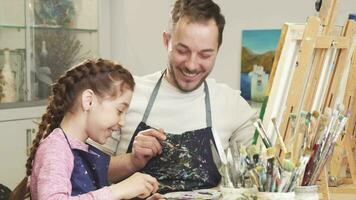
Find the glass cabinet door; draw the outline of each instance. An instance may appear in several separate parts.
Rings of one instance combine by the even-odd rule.
[[[1,69],[0,78],[0,102],[2,103],[23,101],[26,100],[26,68],[25,64],[26,60],[26,53],[25,17],[25,0],[0,0],[0,71]]]
[[[0,84],[1,97],[0,103],[23,102],[34,101],[46,99],[51,93],[51,85],[66,70],[77,63],[85,59],[98,56],[98,0],[0,0],[0,67],[1,71]]]

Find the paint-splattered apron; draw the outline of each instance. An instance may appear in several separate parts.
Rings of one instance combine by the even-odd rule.
[[[108,168],[110,160],[110,156],[101,151],[93,146],[89,145],[89,152],[77,149],[72,149],[66,135],[64,134],[69,146],[70,147],[74,157],[74,165],[71,177],[72,191],[71,196],[75,196],[93,191],[109,185],[108,180]],[[63,134],[65,132],[62,130]]]
[[[206,82],[204,82],[206,118],[207,127],[202,129],[189,131],[179,134],[165,133],[167,137],[166,141],[163,144],[162,154],[151,159],[142,170],[143,173],[149,174],[156,178],[160,184],[159,192],[163,193],[175,191],[191,190],[198,189],[215,187],[220,183],[221,176],[214,162],[212,152],[212,147],[217,152],[211,126],[212,125],[209,92]],[[146,123],[152,107],[158,93],[164,72],[156,84],[156,85],[151,95],[142,120],[138,126],[130,142],[127,152],[131,152],[134,139],[139,132],[150,128]]]

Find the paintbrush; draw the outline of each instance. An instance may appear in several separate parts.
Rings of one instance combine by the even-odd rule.
[[[337,140],[343,131],[344,128],[348,119],[347,117],[340,117],[339,122],[336,128],[334,128],[335,131],[329,135],[332,135],[329,142],[328,140],[326,143],[328,144],[325,144],[321,154],[320,161],[315,168],[315,169],[310,180],[309,185],[311,185],[315,184],[317,178],[318,178],[321,171],[331,154],[332,154],[334,146]]]
[[[280,132],[278,128],[276,123],[276,119],[274,118],[271,119],[275,132],[277,133],[277,136],[279,140],[279,142],[281,146],[282,151],[286,154],[288,152],[283,140],[283,137],[282,137]]]
[[[262,141],[264,144],[266,148],[272,147],[272,145],[268,137],[267,136],[266,132],[260,119],[256,117],[257,118],[252,119],[253,125],[256,129],[260,136]]]

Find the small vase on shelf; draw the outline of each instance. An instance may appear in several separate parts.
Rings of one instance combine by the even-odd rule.
[[[36,75],[36,76],[38,80],[38,98],[41,99],[46,99],[50,94],[51,90],[50,86],[52,83],[51,75],[51,71],[49,67],[48,66],[48,53],[46,45],[46,41],[42,41],[42,45],[40,55],[40,61],[39,65],[41,65],[37,68]]]
[[[1,72],[2,73],[3,81],[2,92],[4,96],[1,98],[1,102],[13,102],[17,101],[16,85],[14,75],[10,66],[10,51],[9,49],[5,49],[4,52],[4,65]]]

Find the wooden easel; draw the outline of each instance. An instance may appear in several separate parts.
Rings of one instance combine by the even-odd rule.
[[[331,91],[336,91],[344,68],[345,57],[347,56],[350,42],[349,35],[353,32],[354,26],[344,31],[346,33],[342,36],[331,35],[334,27],[333,23],[335,15],[335,9],[337,0],[328,0],[322,7],[319,15],[328,14],[324,17],[310,17],[307,22],[298,54],[295,71],[292,79],[290,88],[292,88],[287,95],[287,107],[282,118],[283,120],[280,125],[280,130],[284,135],[285,139],[288,140],[290,135],[290,129],[289,115],[291,112],[298,113],[303,110],[307,111],[311,111],[312,107],[312,103],[315,96],[320,76],[320,72],[323,66],[326,55],[326,49],[333,48],[339,49],[338,61],[335,66],[334,75],[327,84],[330,85]],[[300,120],[297,120],[296,129],[297,131],[300,124]],[[323,26],[323,30],[319,35],[319,29]],[[329,92],[329,97],[336,93]],[[324,102],[324,106],[319,108],[320,109],[326,106]],[[299,156],[295,155],[294,158]],[[312,62],[314,58],[314,64]]]
[[[338,145],[340,145],[340,149],[346,151],[347,163],[348,163],[351,175],[351,183],[356,185],[356,161],[353,150],[356,148],[355,134],[356,112],[356,69],[356,49],[353,49],[353,53],[351,59],[350,69],[347,81],[345,92],[343,99],[343,104],[345,105],[345,109],[351,111],[349,118],[348,123],[346,127],[345,134],[338,142]],[[330,175],[335,178],[337,182],[338,175],[340,171],[343,160],[341,159],[342,155],[341,156],[342,150],[334,153],[332,160],[333,165],[330,166]],[[356,45],[356,36],[353,42],[353,45]],[[329,101],[332,102],[331,95]]]
[[[356,147],[356,137],[355,133],[356,115],[356,85],[356,50],[355,48],[352,58],[351,69],[352,69],[349,74],[349,77],[345,94],[344,103],[344,104],[349,106],[347,107],[352,110],[347,127],[346,128],[346,133],[342,141],[343,146],[345,147],[349,166],[351,174],[353,184],[356,184],[356,159],[354,156],[353,148],[354,150]]]
[[[301,123],[299,118],[301,110],[308,111],[314,111],[315,109],[320,112],[324,110],[326,106],[335,107],[337,102],[335,97],[339,92],[339,86],[347,58],[352,52],[350,52],[351,46],[351,37],[356,34],[356,22],[352,21],[347,22],[341,34],[336,34],[334,28],[334,22],[336,14],[336,7],[339,0],[328,0],[323,2],[319,16],[309,17],[305,27],[298,55],[294,73],[291,82],[290,89],[287,96],[286,104],[286,108],[283,114],[279,129],[284,136],[284,140],[288,141],[291,134],[289,116],[290,113],[297,113],[296,132],[293,134],[298,134],[298,128]],[[338,50],[332,77],[323,83],[328,85],[326,97],[318,107],[312,104],[316,96],[317,87],[320,79],[320,73],[323,67],[328,67],[323,65],[326,59],[329,55],[327,51],[333,48]],[[352,156],[352,150],[354,143],[349,144],[352,140],[346,139],[353,135],[355,120],[356,106],[353,107],[354,112],[350,119],[349,123],[343,144],[347,146],[347,151],[349,163],[353,178],[356,182],[355,160]],[[350,107],[350,105],[356,104],[356,100],[353,102],[354,92],[356,87],[355,80],[356,77],[352,78],[350,74],[344,99],[344,103]],[[325,167],[322,172],[321,185],[321,189],[324,199],[330,199],[329,194],[328,181],[328,173]],[[301,139],[302,135],[297,135],[297,141],[294,146],[294,152],[301,146]],[[297,152],[293,156],[295,163],[299,155]],[[276,60],[280,54],[277,50]],[[272,77],[273,77],[275,69],[272,69]],[[274,67],[277,65],[274,62]]]
[[[327,96],[321,108],[323,111],[327,107],[336,108],[338,102],[337,102],[335,97],[341,92],[339,86],[342,81],[342,76],[345,69],[345,63],[349,60],[348,56],[353,52],[349,51],[352,49],[351,42],[351,37],[356,34],[356,23],[352,21],[348,21],[345,25],[342,32],[343,40],[342,42],[346,42],[344,48],[340,50],[336,58],[335,69],[331,79],[329,83]],[[353,145],[346,138],[350,138],[350,127],[345,136],[343,142],[339,142],[347,151],[347,156],[350,169],[352,176],[353,182],[356,183],[355,160],[353,157],[352,150],[351,150]],[[352,107],[355,114],[356,110],[352,105],[353,100],[355,95],[354,91],[356,87],[354,79],[350,75],[348,82],[345,95],[342,101],[343,105],[345,105],[345,109],[348,110]],[[323,194],[323,199],[330,199],[328,184],[328,179],[329,175],[328,171],[325,166],[321,174],[321,191]],[[339,163],[334,163],[330,165],[330,173],[332,176],[334,172],[336,178],[342,163],[341,154],[334,153],[333,157],[339,158]],[[349,119],[349,128],[350,124],[355,124],[354,119]],[[355,74],[355,69],[351,65],[350,72]],[[313,92],[311,92],[309,96],[312,96]],[[317,76],[317,73],[314,73],[314,76]],[[352,91],[350,94],[350,90]]]

